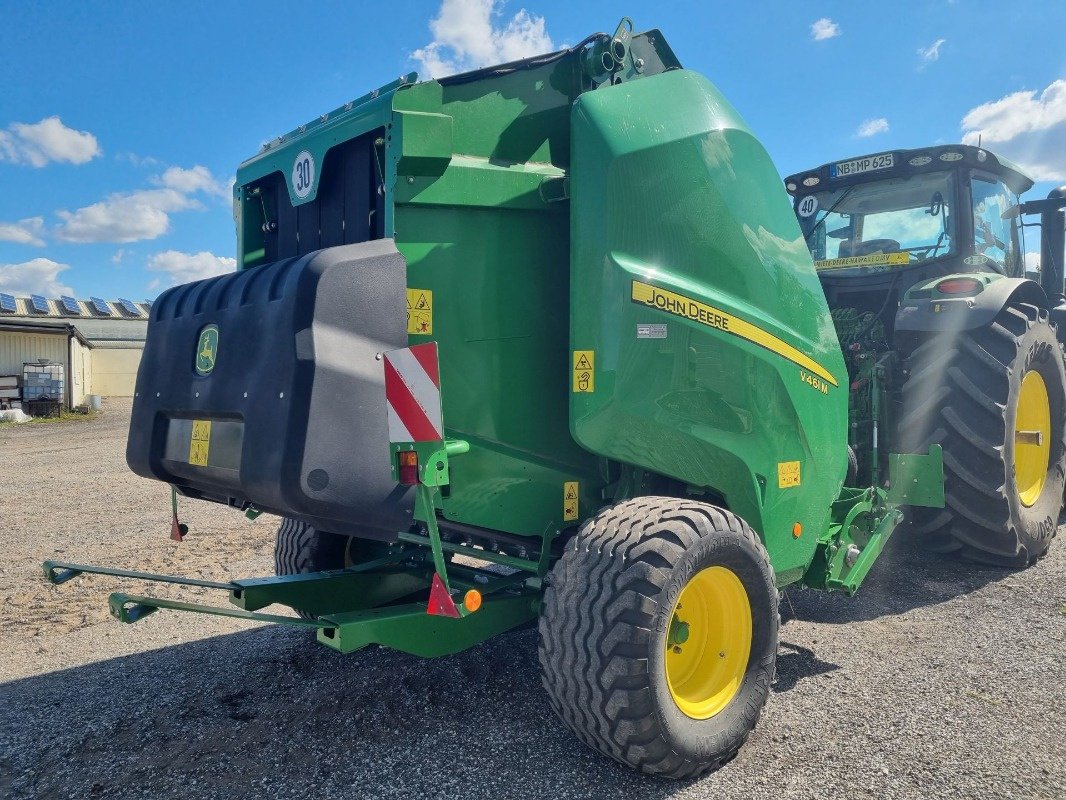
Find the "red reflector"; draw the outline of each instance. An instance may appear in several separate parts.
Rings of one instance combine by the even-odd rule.
[[[983,288],[982,282],[973,278],[952,278],[940,281],[935,287],[938,292],[942,294],[975,294],[980,292]]]
[[[417,452],[412,450],[399,452],[399,482],[403,485],[415,485],[419,483]]]
[[[460,614],[454,602],[448,593],[439,574],[435,573],[432,580],[429,600],[426,612],[431,615],[435,615],[459,618]]]

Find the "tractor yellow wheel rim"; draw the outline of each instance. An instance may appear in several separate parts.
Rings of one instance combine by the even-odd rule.
[[[665,660],[668,685],[675,703],[682,712],[693,719],[707,719],[722,711],[739,691],[748,665],[752,635],[752,615],[747,593],[740,579],[728,567],[714,566],[703,570],[691,578],[682,591],[674,608],[667,635]]]
[[[1037,371],[1028,371],[1023,378],[1019,394],[1015,431],[1014,464],[1017,489],[1020,500],[1027,507],[1032,506],[1039,498],[1043,489],[1049,465],[1051,442],[1051,418],[1048,392],[1042,376]]]

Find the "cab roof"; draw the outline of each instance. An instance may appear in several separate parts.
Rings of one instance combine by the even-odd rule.
[[[916,172],[930,172],[963,164],[998,175],[1017,194],[1022,194],[1033,186],[1033,180],[1014,163],[998,156],[986,149],[964,144],[950,144],[923,148],[884,150],[829,162],[813,169],[801,171],[785,178],[786,189],[793,195],[809,192],[823,191],[829,188],[912,174]],[[881,169],[874,169],[843,176],[833,174],[833,166],[883,155],[893,154],[893,166]]]

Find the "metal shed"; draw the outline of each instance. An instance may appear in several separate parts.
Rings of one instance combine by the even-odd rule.
[[[49,345],[40,339],[23,341],[17,346],[28,362],[48,357],[67,365],[75,405],[81,403],[85,395],[92,394],[117,397],[132,396],[143,349],[150,307],[149,303],[134,303],[128,300],[105,300],[93,297],[89,301],[67,297],[52,299],[40,296],[20,297],[0,295],[0,299],[7,299],[7,305],[0,304],[0,321],[8,330],[12,325],[24,328],[75,329],[80,338],[64,350],[69,354],[61,358],[59,343]],[[17,356],[0,348],[0,363],[5,365],[0,375],[7,374]],[[13,340],[5,346],[9,350],[15,346]]]
[[[43,359],[64,365],[66,375],[65,402],[69,407],[84,403],[87,394],[92,392],[92,366],[91,351],[93,346],[75,326],[61,321],[44,320],[28,322],[0,318],[0,375],[22,375],[24,364],[38,362]]]

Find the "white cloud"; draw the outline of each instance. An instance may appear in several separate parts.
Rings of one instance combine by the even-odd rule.
[[[205,167],[198,165],[191,168],[170,167],[162,174],[152,178],[151,182],[160,188],[115,193],[96,203],[73,211],[61,210],[56,213],[61,221],[54,231],[56,239],[72,242],[104,242],[125,243],[154,239],[169,232],[171,212],[203,208],[202,204],[192,196],[198,193],[225,199],[230,197],[233,183],[222,183]]]
[[[827,40],[841,35],[840,26],[827,17],[823,17],[814,22],[810,27],[811,36],[816,41]]]
[[[857,130],[856,135],[864,138],[887,132],[889,131],[889,121],[885,118],[867,119],[861,124]]]
[[[33,217],[10,223],[0,222],[0,241],[10,242],[35,246],[43,246],[44,222],[43,217]]]
[[[507,62],[552,51],[556,48],[547,32],[544,18],[521,9],[503,25],[497,25],[494,17],[502,17],[503,2],[499,0],[442,0],[438,16],[429,22],[434,41],[412,53],[412,58],[419,63],[423,72],[434,78],[488,65]]]
[[[58,116],[51,116],[33,124],[12,123],[6,131],[0,131],[0,161],[7,161],[18,164],[28,164],[34,167],[42,167],[51,162],[66,162],[74,164],[83,164],[100,155],[101,151],[96,137],[88,131],[80,131],[67,127]]]
[[[917,52],[924,62],[930,62],[938,60],[940,56],[940,49],[946,42],[946,38],[939,38],[926,48],[918,48]]]
[[[1051,82],[1038,96],[1036,91],[1019,91],[980,105],[970,110],[962,119],[963,143],[975,145],[979,142],[998,154],[1017,162],[1037,181],[1056,181],[1066,179],[1066,80],[1060,79]]]
[[[199,192],[219,197],[223,199],[229,199],[231,192],[230,186],[215,178],[207,168],[199,164],[188,169],[174,166],[170,167],[160,176],[153,179],[154,183],[175,190],[184,194],[193,194]]]
[[[1040,263],[1040,253],[1028,251],[1024,253],[1024,264],[1026,271],[1039,271]]]
[[[55,231],[56,239],[72,242],[106,242],[125,243],[156,238],[168,232],[170,228],[169,212],[203,207],[196,201],[173,189],[163,188],[113,194],[101,201],[74,211],[58,211],[57,214],[62,221]]]
[[[115,159],[121,161],[125,161],[136,167],[154,167],[160,164],[159,160],[150,156],[141,156],[132,152],[122,152],[115,155]]]
[[[40,294],[53,297],[65,294],[73,294],[73,288],[59,282],[59,273],[70,268],[69,265],[56,262],[46,258],[37,258],[25,262],[13,264],[0,264],[0,290],[11,294],[22,295]]]
[[[236,266],[236,259],[215,255],[205,250],[194,254],[171,250],[167,250],[150,256],[147,263],[147,270],[168,274],[172,286],[232,272]]]

